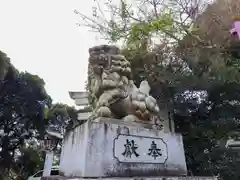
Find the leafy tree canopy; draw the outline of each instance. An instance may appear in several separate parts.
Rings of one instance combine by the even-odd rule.
[[[52,131],[53,130],[63,133],[62,134],[67,130],[73,127],[77,122],[77,110],[73,107],[71,107],[65,104],[58,103],[53,105],[52,106],[49,110],[48,116],[49,122],[49,127]]]
[[[1,171],[3,171],[7,168],[10,168],[14,161],[16,155],[16,151],[25,144],[25,140],[29,139],[33,137],[38,137],[44,133],[47,122],[43,112],[45,108],[45,104],[51,104],[51,98],[46,92],[44,88],[44,81],[36,75],[31,74],[26,72],[18,72],[11,64],[3,70],[6,72],[3,80],[0,85],[0,137],[0,163]],[[0,56],[5,58],[7,56]]]
[[[23,180],[28,178],[31,174],[32,175],[38,171],[43,169],[44,163],[44,156],[42,156],[43,154],[39,150],[37,147],[31,146],[25,147],[27,146],[24,146],[20,148],[20,156],[17,157],[15,168],[19,175]]]
[[[87,26],[99,33],[105,38],[114,43],[120,42],[123,48],[123,53],[131,63],[135,82],[139,84],[142,79],[148,79],[152,88],[152,94],[158,101],[161,110],[161,114],[166,114],[165,119],[170,118],[174,120],[176,131],[183,134],[186,157],[189,173],[198,176],[206,176],[217,175],[224,179],[239,179],[240,175],[236,168],[239,164],[236,153],[225,148],[226,141],[233,132],[239,132],[239,105],[240,99],[238,91],[240,83],[239,64],[239,41],[230,43],[224,43],[226,41],[217,41],[222,43],[218,44],[212,43],[215,37],[222,37],[217,29],[214,36],[213,30],[208,26],[198,27],[198,22],[209,22],[210,18],[212,23],[216,17],[209,13],[202,14],[207,4],[203,1],[185,1],[179,0],[173,1],[141,0],[132,2],[120,0],[118,4],[109,0],[105,7],[100,4],[96,5],[96,10],[92,18],[84,15],[77,11],[74,13],[79,14],[83,23],[79,25]],[[112,15],[110,18],[107,17],[104,8]],[[221,19],[222,14],[218,13],[218,19]],[[219,24],[218,28],[222,28]]]

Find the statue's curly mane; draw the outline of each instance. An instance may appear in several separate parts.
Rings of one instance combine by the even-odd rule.
[[[152,115],[156,115],[158,113],[159,109],[154,98],[149,96],[149,92],[148,83],[142,83],[143,87],[138,89],[133,82],[131,68],[130,63],[124,56],[120,54],[120,50],[114,46],[103,45],[101,46],[97,46],[89,49],[89,53],[90,55],[89,59],[88,72],[88,88],[92,104],[94,108],[94,113],[98,117],[110,117],[118,119],[129,117],[134,117],[142,121],[151,121]]]
[[[124,56],[120,55],[120,49],[115,46],[101,45],[103,46],[97,46],[89,49],[90,57],[89,56],[88,73],[88,90],[89,90],[93,105],[95,105],[96,101],[97,98],[106,90],[117,88],[122,88],[126,90],[126,87],[128,83],[132,78],[131,70],[130,66],[130,62],[126,60]],[[112,86],[105,83],[107,81],[103,81],[102,76],[103,73],[110,73],[114,75],[113,73],[115,73],[113,80],[114,81],[116,80],[116,76],[119,76],[119,81],[117,85],[116,86]],[[111,79],[111,75],[107,78]]]

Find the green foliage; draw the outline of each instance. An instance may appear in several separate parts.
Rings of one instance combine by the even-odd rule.
[[[147,50],[146,49],[148,43],[149,42],[145,41],[151,38],[151,34],[159,32],[159,31],[172,30],[173,26],[173,22],[172,18],[170,14],[164,14],[164,15],[156,19],[154,19],[149,22],[132,23],[130,29],[129,34],[127,40],[127,45],[128,49],[129,47],[134,49],[143,48],[143,50]]]
[[[227,49],[225,44],[220,47],[217,47],[211,44],[208,39],[200,39],[201,32],[196,26],[192,25],[193,21],[180,18],[178,12],[184,12],[184,8],[179,10],[175,5],[169,6],[156,5],[156,1],[150,1],[139,1],[138,7],[133,7],[125,1],[121,1],[120,6],[112,5],[108,6],[108,10],[114,13],[114,17],[109,21],[103,18],[95,21],[88,21],[87,26],[99,32],[107,39],[114,43],[119,41],[123,42],[123,48],[122,52],[131,63],[134,81],[138,86],[143,78],[149,81],[152,88],[151,93],[157,100],[160,106],[163,104],[168,107],[167,111],[172,115],[177,131],[183,135],[188,169],[190,175],[203,176],[210,176],[215,175],[219,176],[223,179],[239,179],[240,175],[236,167],[239,167],[239,154],[225,148],[226,141],[233,132],[239,132],[240,97],[239,94],[240,81],[239,41],[232,43]],[[151,41],[154,38],[159,40],[155,46]],[[171,1],[172,4],[179,4],[178,1]]]
[[[27,73],[18,73],[10,63],[5,76],[4,79],[0,84],[0,128],[1,132],[0,145],[0,170],[2,174],[2,171],[9,168],[15,163],[14,160],[17,150],[24,145],[25,141],[33,137],[38,137],[44,133],[47,121],[44,117],[43,111],[45,102],[51,103],[51,99],[44,89],[44,82],[38,76]]]
[[[2,76],[3,81],[0,82],[0,161],[0,173],[2,174],[12,168],[21,175],[23,179],[26,179],[29,175],[34,173],[35,171],[43,168],[43,160],[41,152],[39,152],[38,147],[34,145],[26,146],[26,143],[29,144],[28,140],[36,138],[36,140],[41,139],[45,132],[46,128],[62,132],[66,129],[69,129],[75,126],[77,121],[77,110],[73,107],[58,103],[53,105],[51,98],[47,93],[44,87],[46,82],[37,75],[33,75],[27,72],[18,72],[10,63],[10,61],[4,53],[0,52],[0,73]],[[16,155],[20,152],[20,156]]]
[[[31,147],[22,147],[20,150],[21,155],[17,158],[16,163],[17,168],[16,166],[17,171],[21,176],[22,179],[27,179],[28,176],[32,175],[39,170],[42,170],[44,165],[44,159],[39,149],[29,146]]]
[[[184,140],[188,169],[195,175],[217,175],[222,179],[239,179],[240,175],[236,168],[240,165],[239,159],[239,153],[233,151],[225,148],[226,141],[231,136],[233,132],[239,132],[240,124],[239,125],[240,103],[239,89],[240,85],[239,78],[239,71],[237,63],[239,63],[232,54],[228,54],[228,56],[223,55],[228,60],[230,59],[236,63],[221,65],[217,68],[212,70],[207,77],[209,79],[208,86],[204,85],[199,87],[195,92],[190,91],[187,95],[180,92],[174,102],[174,119],[176,127],[176,130],[184,135]],[[201,102],[194,95],[202,89],[204,89],[205,98],[203,96]],[[198,76],[198,79],[203,79],[205,76]]]
[[[190,92],[184,95],[183,94],[176,96],[178,97],[175,101],[174,114],[174,118],[177,131],[183,134],[185,151],[187,160],[188,170],[195,175],[202,176],[218,175],[223,179],[239,179],[240,175],[236,169],[240,164],[239,159],[239,154],[230,150],[225,148],[226,141],[233,131],[237,131],[240,126],[239,121],[240,115],[239,117],[240,109],[239,104],[232,101],[239,101],[240,97],[236,92],[239,85],[235,84],[224,84],[220,86],[216,86],[204,93],[206,95],[202,98],[202,102],[199,102],[197,97],[192,94],[197,92]]]
[[[151,39],[157,35],[165,36],[175,41],[180,41],[179,37],[188,32],[190,28],[188,21],[180,22],[178,16],[182,15],[178,9],[165,8],[172,4],[171,2],[159,2],[148,0],[146,1],[142,0],[131,3],[129,1],[121,0],[117,1],[119,2],[104,2],[108,11],[111,15],[111,19],[106,18],[104,11],[105,7],[98,6],[97,14],[94,18],[88,17],[80,12],[75,10],[75,13],[79,15],[84,23],[82,24],[88,27],[92,30],[99,32],[103,37],[113,43],[121,42],[126,40],[126,44],[130,44],[134,47],[139,47],[147,39]]]
[[[71,107],[65,104],[57,103],[58,104],[54,104],[49,110],[48,115],[49,122],[48,127],[49,128],[52,130],[57,131],[61,133],[64,133],[65,130],[68,130],[75,126],[77,122],[77,110],[73,107]]]
[[[10,64],[9,59],[6,54],[0,51],[0,80],[2,81],[5,77],[6,74],[9,67],[9,62]]]
[[[19,75],[23,80],[28,82],[28,86],[31,87],[31,91],[36,94],[33,94],[36,96],[44,99],[47,93],[46,92],[45,87],[44,89],[45,83],[43,79],[42,79],[37,75],[33,75],[27,72],[21,72]],[[49,106],[51,105],[51,99],[48,95],[48,101],[44,102]]]

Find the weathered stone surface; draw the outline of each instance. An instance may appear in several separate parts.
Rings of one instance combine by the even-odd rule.
[[[119,134],[114,140],[113,145],[114,149],[113,150],[113,156],[119,161],[117,162],[128,163],[142,163],[159,164],[163,164],[167,161],[168,155],[168,150],[167,145],[162,138],[158,138],[146,137],[131,135],[125,135]]]
[[[155,178],[151,177],[145,177],[147,178],[138,177],[131,177],[121,178],[117,177],[114,177],[110,178],[105,178],[103,179],[106,180],[217,180],[217,178],[215,177],[153,177]],[[49,177],[41,178],[41,180],[82,180],[86,179],[86,178],[71,178],[63,177],[57,176],[59,177]],[[102,179],[104,178],[88,178],[87,177],[87,180]]]
[[[149,124],[144,125],[132,122],[126,122],[114,119],[98,118],[95,122],[89,121],[82,125],[77,127],[66,135],[64,140],[60,162],[60,171],[64,176],[75,177],[128,177],[141,176],[145,177],[154,176],[177,176],[186,175],[187,171],[186,166],[184,152],[181,135],[173,133],[167,133],[157,130],[153,130]],[[137,151],[134,154],[133,150]]]
[[[136,87],[133,81],[130,63],[124,56],[120,54],[120,50],[114,46],[104,45],[100,45],[89,49],[89,55],[88,82],[88,86],[91,98],[95,108],[93,114],[97,117],[104,117],[120,119],[128,121],[143,121],[151,123],[156,123],[161,124],[159,114],[159,108],[157,104],[156,99],[149,95],[150,89],[148,82],[146,80],[141,83],[139,88]],[[162,128],[163,125],[158,127]]]

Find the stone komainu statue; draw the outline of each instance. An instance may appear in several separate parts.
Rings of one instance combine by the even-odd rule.
[[[89,56],[88,79],[88,88],[93,104],[94,109],[93,113],[95,117],[106,117],[133,121],[148,122],[154,122],[158,116],[159,108],[156,101],[153,97],[149,96],[150,87],[147,81],[142,81],[139,88],[136,87],[132,79],[131,69],[129,61],[126,60],[124,56],[120,54],[120,50],[116,46],[101,45],[89,49],[90,57]]]

